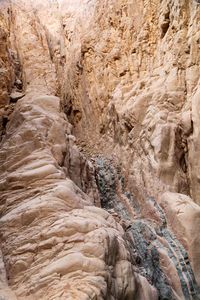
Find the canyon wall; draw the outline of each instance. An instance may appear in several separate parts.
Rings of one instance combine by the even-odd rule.
[[[97,148],[117,155],[126,170],[129,188],[133,191],[139,201],[144,200],[146,195],[156,197],[165,191],[169,191],[183,193],[191,196],[195,202],[199,203],[198,164],[198,143],[197,138],[198,134],[198,99],[199,61],[199,4],[195,1],[105,1],[97,3],[92,25],[82,36],[82,41],[76,68],[74,66],[74,52],[69,57],[71,64],[66,64],[66,75],[69,81],[63,83],[63,88],[66,92],[65,103],[72,103],[72,111],[68,112],[70,118],[74,119],[76,135],[83,139],[87,139],[87,146],[93,145],[97,138],[99,142]]]
[[[175,0],[171,1],[80,0],[10,1],[0,1],[0,202],[0,299],[109,299],[200,299],[200,250],[199,232],[200,228],[199,167],[199,77],[200,7],[198,1]]]

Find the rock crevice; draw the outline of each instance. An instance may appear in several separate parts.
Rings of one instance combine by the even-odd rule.
[[[109,300],[196,299],[200,299],[199,238],[199,123],[199,33],[200,10],[197,1],[140,1],[108,0],[8,1],[0,1],[0,250],[0,298],[13,300],[58,299],[105,299]]]

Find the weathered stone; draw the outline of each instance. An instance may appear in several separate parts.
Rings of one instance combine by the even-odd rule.
[[[198,241],[199,199],[199,68],[200,14],[198,1],[158,1],[90,0],[29,0],[0,1],[0,218],[0,297],[7,299],[84,299],[121,299],[199,299],[199,245]]]
[[[11,102],[15,102],[20,99],[24,97],[26,95],[24,93],[16,92],[12,92],[10,96],[10,100]]]

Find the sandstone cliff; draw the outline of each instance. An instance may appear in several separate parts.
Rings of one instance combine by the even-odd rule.
[[[83,0],[7,1],[0,1],[0,210],[0,299],[120,299],[200,299],[200,245],[199,232],[200,228],[199,167],[199,75],[200,9],[198,1],[191,0],[165,1]]]

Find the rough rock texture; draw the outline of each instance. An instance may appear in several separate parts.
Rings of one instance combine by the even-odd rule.
[[[11,86],[11,63],[8,51],[8,32],[9,30],[3,12],[0,11],[0,92],[0,109],[6,105],[6,103],[7,105],[9,100],[8,91],[10,90]]]
[[[7,277],[9,285],[20,299],[96,299],[132,299],[138,294],[138,299],[143,299],[142,289],[138,287],[140,283],[147,294],[146,299],[156,298],[156,293],[145,279],[134,273],[134,264],[123,236],[123,230],[106,211],[96,208],[90,207],[98,197],[95,184],[86,188],[82,187],[92,198],[87,197],[67,176],[68,172],[75,172],[73,160],[69,163],[65,156],[66,152],[75,154],[73,147],[74,137],[70,135],[72,126],[67,122],[64,114],[60,112],[60,103],[59,98],[52,96],[33,96],[29,95],[18,101],[2,141],[0,155],[1,161],[1,217],[0,221],[1,249]],[[88,178],[90,168],[89,161],[81,164],[76,160],[76,167],[84,171],[81,178],[92,183],[92,178]],[[77,172],[77,177],[73,176],[74,181],[81,185],[80,178]]]
[[[200,254],[199,239],[199,224],[200,210],[199,206],[192,202],[190,198],[184,195],[169,193],[164,193],[159,200],[159,203],[165,212],[166,217],[169,228],[175,233],[176,237],[180,240],[187,250],[191,261],[194,272],[195,273],[198,285],[200,285],[199,270],[200,267],[198,262],[198,258]]]
[[[44,45],[39,35],[46,31],[41,27],[36,31],[37,25],[37,19],[29,8],[14,2],[10,18],[12,34],[11,43],[16,47],[21,64],[24,94],[16,90],[22,89],[19,80],[16,76],[16,86],[10,97],[10,106],[15,102],[14,110],[11,114],[1,141],[0,157],[1,173],[0,177],[1,193],[1,216],[0,220],[1,252],[1,299],[8,299],[145,299],[157,299],[157,292],[148,282],[146,278],[138,273],[134,256],[124,238],[124,230],[106,211],[93,206],[100,206],[99,195],[96,184],[94,166],[79,150],[75,143],[76,139],[72,134],[72,125],[68,123],[65,115],[61,110],[60,99],[54,96],[57,92],[56,69],[49,54],[47,45],[48,39],[45,34]]]
[[[0,1],[0,254],[0,299],[108,299],[125,299],[150,300],[163,299],[200,299],[199,236],[199,118],[199,69],[200,9],[198,1],[174,0],[131,1],[117,0],[17,0],[7,1]]]
[[[9,102],[9,98],[8,94],[11,89],[11,80],[12,76],[11,67],[11,61],[9,60],[8,45],[8,25],[7,25],[5,17],[2,11],[0,11],[0,139],[7,122],[7,118],[8,114],[7,115],[4,109],[5,107]]]
[[[166,190],[183,193],[191,195],[194,201],[199,203],[198,162],[198,105],[199,53],[199,28],[200,8],[196,1],[130,1],[98,1],[95,9],[93,25],[88,28],[87,34],[83,33],[79,57],[72,52],[70,58],[71,65],[66,65],[66,73],[68,77],[68,84],[64,83],[66,90],[66,104],[71,101],[74,113],[79,112],[78,122],[74,123],[77,136],[87,139],[88,149],[98,139],[97,149],[116,154],[126,169],[129,187],[134,193],[139,202],[144,200],[147,195],[156,197]],[[76,35],[71,40],[72,45],[77,43]],[[77,69],[73,66],[75,57],[77,61]]]
[[[117,160],[112,157],[100,155],[95,160],[98,170],[98,178],[97,182],[99,189],[102,206],[106,209],[119,221],[127,233],[126,237],[129,242],[137,251],[137,260],[140,270],[157,289],[159,293],[159,299],[199,299],[200,295],[199,282],[199,271],[198,262],[200,253],[199,250],[198,226],[199,222],[199,206],[194,203],[190,198],[181,194],[169,193],[164,193],[159,200],[159,204],[152,198],[146,198],[142,208],[138,207],[133,194],[128,191],[124,184],[124,178]],[[135,252],[133,247],[131,251]]]

